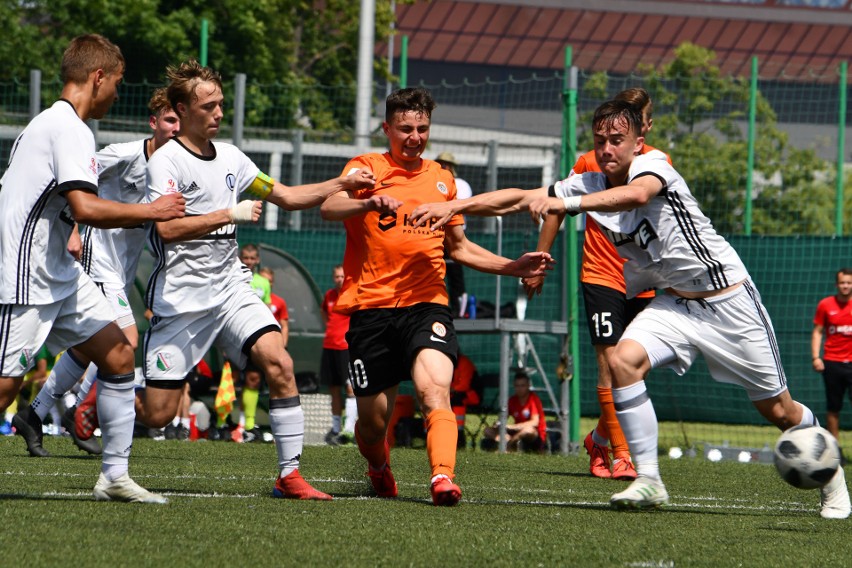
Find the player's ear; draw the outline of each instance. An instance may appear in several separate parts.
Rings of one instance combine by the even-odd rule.
[[[383,121],[382,125],[382,129],[383,131],[386,136],[389,134],[389,129],[390,127],[387,121]]]

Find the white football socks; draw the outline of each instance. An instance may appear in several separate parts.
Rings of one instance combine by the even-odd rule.
[[[279,463],[280,477],[285,477],[298,468],[304,440],[304,414],[298,396],[281,399],[271,399],[269,415],[271,431],[275,442]]]
[[[96,392],[98,417],[102,434],[103,456],[102,471],[109,481],[113,481],[128,471],[129,456],[133,440],[133,430],[135,418],[135,410],[134,406],[135,394],[133,386],[132,375],[128,375],[126,381],[120,382],[99,378],[99,384]],[[106,379],[117,379],[121,380],[124,376],[113,376]]]
[[[30,406],[43,421],[61,397],[79,381],[85,370],[75,358],[67,352],[56,363],[42,388]]]
[[[357,399],[354,397],[347,397],[345,403],[345,420],[343,429],[345,433],[350,434],[354,436],[354,428],[358,417],[357,408]]]
[[[632,458],[638,474],[660,480],[658,453],[658,425],[654,409],[647,392],[644,380],[635,384],[627,387],[612,389],[614,403],[618,419],[628,444]]]

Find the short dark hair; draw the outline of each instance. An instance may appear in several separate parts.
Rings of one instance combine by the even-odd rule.
[[[428,89],[421,87],[416,87],[412,88],[406,88],[395,91],[388,96],[386,100],[386,108],[385,121],[390,122],[395,114],[402,112],[413,111],[417,113],[422,113],[431,119],[431,113],[437,105]]]
[[[841,274],[846,275],[852,275],[852,268],[848,267],[844,267],[839,269],[836,274],[836,279],[840,277]]]
[[[626,120],[628,127],[628,131],[634,132],[637,136],[641,136],[643,123],[641,111],[636,109],[632,104],[626,101],[618,100],[610,100],[600,105],[595,111],[592,123],[594,131],[598,131],[602,127],[608,128],[622,120]]]

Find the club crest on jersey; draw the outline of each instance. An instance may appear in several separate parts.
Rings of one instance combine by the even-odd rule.
[[[166,189],[167,193],[173,193],[177,191],[176,183],[175,180],[170,178],[169,180],[168,178],[166,185]]]
[[[445,183],[441,181],[440,180],[437,184],[437,189],[441,194],[446,195],[447,195],[448,191],[448,189]]]
[[[235,188],[236,184],[236,178],[234,174],[230,173],[229,172],[226,176],[225,181],[226,185],[229,190],[233,192]]]
[[[445,337],[447,333],[447,330],[443,323],[439,322],[434,322],[431,327],[432,331],[436,336],[441,337]]]
[[[93,157],[90,162],[89,169],[94,175],[98,175],[98,164],[96,160],[97,159]]]
[[[29,368],[32,361],[33,355],[33,351],[30,349],[25,349],[21,351],[19,360],[19,364],[25,369]]]
[[[157,353],[157,360],[156,364],[157,368],[161,371],[166,371],[172,367],[172,363],[171,361],[172,355],[164,352]]]

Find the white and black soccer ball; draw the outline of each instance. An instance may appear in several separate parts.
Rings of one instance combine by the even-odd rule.
[[[826,430],[818,426],[808,425],[799,425],[782,432],[774,448],[774,463],[781,477],[792,486],[802,489],[812,489],[822,487],[830,481],[840,466],[840,451],[837,440]]]

